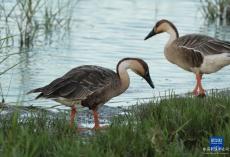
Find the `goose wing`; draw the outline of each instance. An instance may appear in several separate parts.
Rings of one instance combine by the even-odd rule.
[[[113,71],[109,69],[97,66],[85,65],[86,66],[81,66],[73,69],[71,70],[63,76],[53,81],[48,85],[44,87],[33,90],[32,92],[41,92],[41,93],[38,97],[54,98],[61,97],[65,98],[70,99],[82,100],[88,98],[86,97],[105,88],[111,85],[116,77],[117,79],[117,74]]]
[[[224,41],[210,37],[202,35],[194,34],[190,34],[192,35],[186,35],[179,38],[175,41],[178,48],[191,53],[199,53],[203,55],[201,56],[214,55],[218,54],[229,53],[230,55],[230,42]]]

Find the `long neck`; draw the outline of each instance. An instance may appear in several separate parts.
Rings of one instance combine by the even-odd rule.
[[[170,35],[170,37],[166,45],[166,47],[170,46],[172,42],[178,38],[179,38],[179,35],[177,30],[175,26],[172,26],[170,25],[167,30],[166,32]]]
[[[121,84],[121,89],[120,87],[121,92],[125,91],[129,86],[130,80],[127,70],[131,67],[129,67],[130,65],[130,61],[126,60],[128,61],[124,61],[119,64],[118,63],[117,69],[117,73],[119,76]]]

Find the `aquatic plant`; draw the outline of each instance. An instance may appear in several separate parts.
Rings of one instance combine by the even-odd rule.
[[[14,53],[10,51],[11,45],[12,47],[13,40],[13,36],[8,36],[4,38],[1,38],[0,41],[0,67],[1,65],[0,72],[0,77],[4,74],[18,65],[24,61],[20,60],[17,62],[13,64],[11,62],[11,64],[7,66],[3,66],[4,63],[9,61],[11,58],[12,57],[21,53]],[[2,86],[0,82],[0,84],[0,105],[4,103],[5,102]]]
[[[217,21],[221,23],[228,24],[229,24],[230,20],[230,0],[201,0],[202,4],[202,12],[204,16],[208,21],[213,22]]]
[[[3,16],[1,17],[5,23],[6,28],[8,33],[13,34],[19,34],[19,45],[22,47],[29,47],[33,46],[34,42],[37,40],[43,40],[51,32],[58,28],[60,29],[64,29],[70,25],[72,14],[73,9],[76,5],[77,0],[66,0],[62,1],[60,0],[56,1],[50,0],[52,1],[39,0],[35,1],[31,0],[16,0],[15,4],[11,3],[9,8],[9,2],[3,0],[3,2],[0,6]],[[16,30],[15,28],[16,25]]]

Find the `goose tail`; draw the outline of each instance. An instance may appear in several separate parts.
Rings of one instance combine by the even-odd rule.
[[[42,88],[37,88],[35,89],[34,89],[26,93],[27,94],[36,93],[41,92],[35,99],[37,99],[41,97],[43,97],[44,94],[42,93]]]
[[[34,89],[26,93],[27,94],[35,93],[42,92],[41,89],[42,88],[38,88]]]

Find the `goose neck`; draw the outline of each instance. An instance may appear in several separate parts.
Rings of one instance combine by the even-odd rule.
[[[129,61],[123,61],[125,62],[121,62],[118,66],[117,69],[117,73],[119,77],[121,84],[121,90],[124,91],[129,87],[130,80],[129,75],[127,71],[130,67],[130,65]]]
[[[178,39],[179,37],[179,36],[178,32],[176,28],[170,27],[167,31],[167,32],[170,36],[170,37],[166,45],[166,47],[170,46],[174,40]]]

